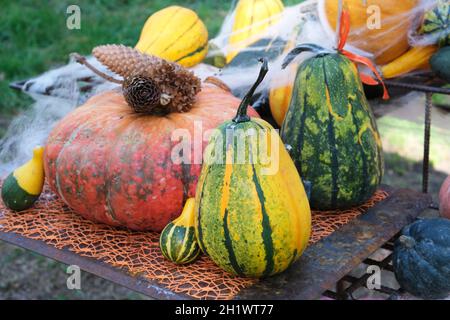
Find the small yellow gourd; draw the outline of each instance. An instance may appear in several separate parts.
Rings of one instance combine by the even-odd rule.
[[[393,78],[415,71],[422,70],[426,70],[430,68],[429,61],[433,54],[438,51],[438,46],[431,45],[433,46],[418,47],[414,47],[398,58],[388,64],[381,67],[382,74],[384,78],[388,79]]]
[[[39,197],[43,189],[44,181],[45,177],[44,177],[43,154],[44,148],[39,146],[33,150],[33,155],[32,159],[22,166],[13,171],[5,180],[2,187],[2,198],[5,205],[12,210],[17,211],[21,211],[30,208]]]
[[[206,26],[194,11],[180,6],[170,6],[155,13],[148,18],[141,32],[140,38],[135,48],[142,53],[157,56],[164,59],[178,63],[185,67],[192,67],[203,61],[208,51],[208,32]]]
[[[178,218],[171,222],[165,227],[160,236],[160,248],[165,258],[177,264],[187,264],[196,260],[200,254],[200,249],[196,239],[194,224],[195,217],[194,213],[195,203],[195,198],[191,198],[187,200],[181,215]]]
[[[230,63],[233,58],[243,49],[256,42],[261,39],[267,29],[278,22],[284,9],[284,6],[281,0],[239,0],[234,11],[234,20],[232,28],[232,33],[229,39],[228,45],[230,47],[226,57],[227,63]]]
[[[284,71],[285,73],[279,75],[272,80],[272,87],[269,94],[269,103],[271,112],[273,117],[277,124],[281,127],[289,107],[292,95],[295,78],[297,71],[297,64],[292,64]],[[280,86],[276,84],[281,82],[286,84]],[[284,79],[280,78],[284,76]]]

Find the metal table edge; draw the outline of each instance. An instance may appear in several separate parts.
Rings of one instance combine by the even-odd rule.
[[[81,270],[95,275],[125,287],[131,290],[156,299],[168,299],[187,300],[192,298],[187,295],[175,293],[160,285],[158,282],[145,279],[140,276],[135,276],[128,274],[125,270],[111,266],[101,261],[91,258],[82,256],[67,249],[59,249],[42,241],[31,239],[15,233],[1,231],[0,225],[0,239],[13,245],[32,251],[56,261],[69,265],[74,265],[79,266]]]

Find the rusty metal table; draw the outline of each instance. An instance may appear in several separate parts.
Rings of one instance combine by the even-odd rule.
[[[389,192],[389,197],[327,237],[308,247],[301,259],[287,271],[281,274],[258,282],[250,287],[242,289],[234,299],[320,299],[326,291],[334,288],[339,281],[346,277],[348,273],[386,243],[406,225],[414,221],[421,212],[428,208],[431,203],[431,197],[426,194],[404,189],[395,190],[386,186],[382,188]],[[112,267],[100,261],[80,256],[68,250],[59,250],[43,242],[29,239],[13,233],[0,232],[0,239],[20,247],[24,248],[69,265],[77,265],[83,270],[126,287],[132,290],[157,299],[191,299],[186,295],[176,294],[156,282],[132,276],[120,269]],[[333,294],[329,292],[328,296]]]
[[[425,210],[432,205],[432,200],[428,193],[428,181],[431,117],[431,94],[438,93],[450,95],[450,89],[442,87],[445,83],[430,74],[408,77],[386,82],[390,91],[402,94],[413,91],[426,93],[424,141],[423,182],[422,193],[404,189],[395,190],[387,186],[382,187],[389,192],[389,197],[329,236],[308,247],[300,260],[284,273],[258,282],[250,287],[241,290],[235,298],[240,299],[316,299],[324,297],[335,299],[346,299],[359,286],[363,286],[367,276],[356,278],[348,274],[361,263],[374,264],[392,271],[389,256],[381,261],[375,261],[368,258],[380,248],[392,249],[392,238],[396,236],[404,226],[412,222]],[[80,256],[68,250],[59,250],[40,241],[32,240],[16,234],[2,232],[0,227],[0,239],[15,245],[38,253],[69,265],[77,265],[85,271],[106,279],[148,296],[159,299],[190,299],[189,296],[175,293],[155,282],[132,276],[123,271],[96,260]],[[13,89],[22,89],[23,82],[10,84]],[[390,288],[382,287],[380,291],[388,294],[392,292]],[[344,282],[351,283],[346,287],[342,286]]]

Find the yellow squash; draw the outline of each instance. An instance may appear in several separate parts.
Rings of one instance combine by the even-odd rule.
[[[349,36],[349,43],[374,55],[378,64],[385,64],[393,60],[409,50],[408,33],[419,11],[420,0],[365,0],[344,0],[344,5],[349,9],[351,24],[351,32]],[[319,0],[319,11],[323,19],[328,21],[322,21],[325,27],[335,29],[338,13],[338,0]],[[377,27],[375,23],[377,18],[380,18],[380,28]],[[368,22],[374,24],[373,28],[368,26]]]
[[[135,48],[143,53],[154,55],[164,59],[176,62],[185,67],[191,67],[203,61],[208,51],[208,32],[206,27],[202,21],[195,12],[189,9],[178,6],[170,6],[155,13],[148,18],[141,32],[140,38]]]
[[[415,47],[411,49],[407,52],[398,58],[388,64],[383,66],[381,69],[383,77],[387,79],[393,78],[415,71],[422,70],[426,70],[430,68],[429,61],[432,55],[438,50],[438,46],[426,46],[424,47]]]
[[[228,41],[229,49],[226,59],[228,64],[242,49],[261,39],[267,29],[278,22],[281,14],[284,10],[284,6],[281,0],[239,0],[234,12],[234,20],[232,28],[232,33]]]
[[[297,64],[292,64],[278,75],[272,80],[271,89],[269,95],[269,103],[271,112],[273,117],[277,124],[281,127],[289,107],[292,95],[294,83],[297,71]],[[282,83],[282,85],[278,84]]]
[[[269,96],[269,104],[272,115],[277,124],[281,127],[290,104],[291,99],[298,66],[299,65],[293,63],[286,68],[279,71],[271,81]],[[301,28],[298,26],[284,49],[284,55],[287,55],[295,46],[297,37]]]

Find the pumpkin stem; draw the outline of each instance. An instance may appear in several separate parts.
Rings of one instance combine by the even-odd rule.
[[[415,246],[416,242],[412,237],[404,235],[401,235],[399,238],[400,243],[404,245],[405,247],[409,248],[413,248]]]
[[[250,121],[250,117],[247,114],[247,110],[255,91],[264,79],[268,71],[268,62],[266,58],[260,58],[259,60],[262,64],[259,75],[256,81],[242,100],[237,112],[236,117],[232,121],[236,123],[246,122]]]
[[[70,56],[78,63],[83,65],[99,76],[103,78],[108,81],[119,84],[123,84],[123,81],[114,78],[110,76],[99,70],[89,63],[85,57],[77,53],[72,53]]]
[[[221,80],[219,78],[212,76],[208,76],[204,81],[205,83],[209,83],[228,92],[231,92],[231,90],[229,86]]]
[[[315,44],[301,44],[290,51],[285,58],[282,64],[282,69],[284,69],[300,54],[304,52],[312,52],[318,54],[324,53],[328,53],[329,51],[322,47]]]

